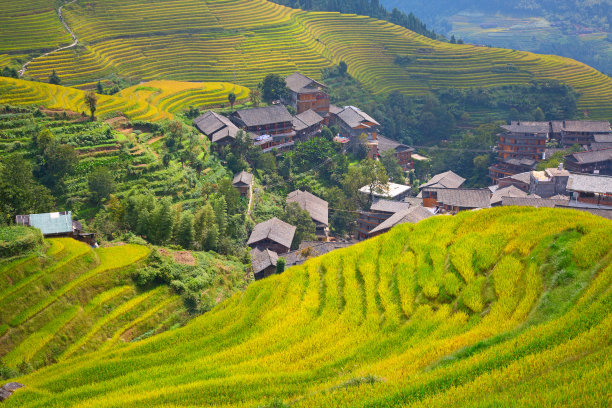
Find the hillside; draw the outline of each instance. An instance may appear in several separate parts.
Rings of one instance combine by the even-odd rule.
[[[69,238],[48,239],[48,248],[44,254],[34,253],[0,262],[0,379],[13,369],[23,372],[90,351],[110,349],[117,344],[150,336],[181,325],[194,316],[180,295],[166,285],[136,284],[141,281],[142,271],[153,266],[150,247],[121,243],[93,250],[87,245]],[[162,249],[161,256],[167,268],[201,274],[200,269],[213,267],[231,276],[243,270],[243,266],[213,254],[179,252],[177,255]],[[205,285],[208,295],[219,301],[236,289],[228,278],[214,281],[212,276]]]
[[[252,87],[268,73],[288,74],[298,70],[309,76],[320,77],[322,69],[346,60],[349,73],[357,79],[371,92],[382,93],[398,90],[407,94],[422,95],[431,89],[484,87],[527,83],[533,80],[557,79],[571,85],[580,93],[579,108],[594,118],[612,118],[612,79],[583,64],[562,57],[538,55],[510,50],[443,43],[426,38],[393,24],[360,16],[323,12],[308,12],[286,8],[264,0],[188,0],[147,2],[143,0],[111,0],[69,4],[64,10],[65,19],[81,41],[79,46],[36,59],[28,68],[27,74],[38,80],[46,80],[54,68],[66,85],[88,84],[115,74],[140,80],[225,81]],[[394,62],[398,56],[410,63],[398,65]],[[17,53],[30,52],[25,44]],[[2,20],[13,17],[8,12]]]
[[[144,406],[384,407],[389,406],[604,406],[609,401],[611,312],[612,282],[612,222],[576,211],[523,208],[502,208],[462,213],[455,217],[436,217],[413,226],[404,224],[387,234],[310,261],[276,276],[259,282],[180,329],[102,352],[74,357],[15,380],[26,385],[5,402],[5,407],[84,406],[109,407]]]

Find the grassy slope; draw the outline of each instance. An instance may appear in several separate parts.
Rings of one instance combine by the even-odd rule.
[[[187,0],[147,2],[143,0],[107,0],[73,4],[66,8],[66,19],[85,45],[77,49],[69,49],[35,61],[28,72],[35,78],[46,78],[54,68],[67,84],[89,83],[114,72],[142,80],[163,79],[198,81],[227,81],[252,86],[270,72],[286,74],[299,70],[308,75],[320,76],[320,69],[343,60],[348,63],[350,73],[375,93],[397,90],[412,94],[423,94],[430,89],[449,87],[482,87],[522,83],[535,79],[556,79],[566,82],[582,94],[578,107],[588,111],[591,117],[612,118],[612,79],[578,62],[562,57],[538,55],[526,52],[436,42],[389,23],[360,16],[298,11],[282,7],[263,0]],[[400,67],[393,62],[396,55],[411,55],[414,61],[406,67]]]
[[[147,406],[255,406],[283,401],[297,407],[356,406],[361,407],[406,406],[540,406],[544,405],[603,406],[610,400],[606,392],[612,370],[610,334],[612,327],[612,262],[612,222],[574,211],[524,208],[501,208],[463,213],[456,217],[436,217],[414,226],[404,225],[385,235],[307,262],[280,275],[257,283],[181,329],[109,351],[68,360],[17,380],[26,385],[5,403],[7,407],[71,405],[105,407]]]
[[[0,264],[0,364],[15,369],[25,360],[37,367],[94,350],[111,349],[117,344],[131,341],[146,333],[158,333],[185,322],[190,316],[181,299],[166,286],[160,286],[144,290],[136,286],[132,280],[131,273],[142,267],[142,260],[150,253],[148,248],[136,245],[124,245],[93,250],[87,245],[68,238],[49,239],[50,246],[45,256],[31,256]],[[229,270],[236,267],[223,259],[206,255],[202,258],[196,257],[196,263],[211,262]],[[227,289],[224,283],[217,283],[208,290],[221,300],[223,291]]]

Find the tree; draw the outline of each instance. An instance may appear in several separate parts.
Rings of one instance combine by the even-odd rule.
[[[381,153],[380,160],[384,167],[391,181],[402,184],[405,183],[405,174],[393,150],[388,150]]]
[[[93,203],[99,204],[110,196],[115,190],[115,183],[112,174],[104,167],[97,167],[88,177],[88,186]]]
[[[341,61],[340,62],[338,65],[338,71],[341,76],[345,76],[347,74],[348,68],[348,67],[346,63],[347,62]]]
[[[321,130],[321,137],[324,139],[331,141],[333,141],[334,135],[330,129],[326,126],[323,126]]]
[[[283,258],[279,258],[277,259],[276,270],[276,274],[280,274],[284,272],[285,271],[286,263],[285,259]]]
[[[177,233],[177,244],[185,249],[189,249],[192,247],[194,238],[194,230],[193,215],[187,211],[182,214],[179,225]]]
[[[2,70],[0,76],[14,78],[18,78],[18,73],[16,69],[15,68],[11,68],[7,66],[5,66]]]
[[[171,236],[173,224],[171,207],[172,199],[169,197],[164,197],[156,206],[151,217],[152,224],[151,233],[151,242],[157,245],[162,245],[168,242]]]
[[[296,227],[296,231],[294,237],[291,247],[293,249],[297,249],[303,240],[314,240],[315,238],[316,226],[307,210],[303,210],[297,203],[293,202],[286,205],[285,211],[282,217],[282,220]]]
[[[368,208],[372,201],[374,193],[384,193],[389,180],[385,169],[381,162],[370,159],[365,159],[357,165],[350,167],[342,182],[344,190],[349,199],[358,204],[363,208]],[[358,191],[364,186],[368,186],[370,190],[370,196],[366,197]]]
[[[34,175],[46,186],[53,189],[62,186],[65,177],[73,172],[78,162],[78,157],[73,146],[62,144],[56,141],[48,130],[40,132],[34,143],[37,149],[35,160],[37,164],[34,170]]]
[[[262,99],[268,103],[284,98],[288,93],[285,79],[280,76],[276,74],[268,74],[260,84],[259,86],[262,95]]]
[[[227,211],[227,213],[232,215],[239,212],[240,194],[238,190],[233,186],[233,180],[229,178],[225,178],[218,182],[218,192],[225,200]]]
[[[258,88],[254,88],[250,90],[250,100],[252,104],[254,107],[258,107],[261,101],[261,93]]]
[[[54,69],[49,77],[49,83],[52,84],[56,85],[60,85],[61,81],[60,77],[57,74],[55,70]]]
[[[534,118],[535,121],[539,121],[540,122],[545,121],[545,115],[543,111],[540,107],[538,107],[534,110],[533,114]]]
[[[91,114],[91,121],[95,121],[95,112],[97,108],[97,100],[98,102],[97,96],[94,91],[90,91],[85,94],[85,103],[89,109]]]
[[[236,100],[236,95],[232,92],[231,91],[228,95],[228,100],[230,104],[231,109],[233,109],[234,104]]]
[[[103,94],[104,92],[103,86],[99,80],[96,87],[97,91],[98,94]]]
[[[452,35],[450,41],[451,44],[456,44],[457,42],[457,41],[454,35]]]

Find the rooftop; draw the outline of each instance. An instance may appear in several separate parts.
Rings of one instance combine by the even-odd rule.
[[[297,228],[276,218],[271,219],[256,225],[253,230],[247,243],[250,246],[266,239],[279,243],[285,247],[290,248]]]
[[[370,235],[387,231],[397,225],[407,223],[417,223],[435,215],[428,208],[415,206],[396,213],[379,225],[370,231]]]
[[[609,121],[563,121],[563,130],[569,132],[588,132],[607,133],[611,133],[611,127]]]
[[[522,172],[524,173],[520,173],[500,179],[500,181],[504,180],[508,180],[510,179],[518,181],[526,184],[530,184],[530,178],[531,172]]]
[[[415,150],[406,145],[385,137],[383,136],[378,136],[378,151],[383,152],[388,150],[405,151],[413,151]]]
[[[448,171],[434,176],[428,181],[420,186],[421,189],[426,187],[447,188],[457,188],[461,186],[466,180],[452,171]]]
[[[377,121],[357,107],[351,106],[346,106],[336,115],[343,121],[351,128],[356,128],[362,126],[370,127],[370,123],[374,126],[380,125]]]
[[[491,194],[489,188],[481,189],[470,189],[448,188],[434,188],[428,187],[422,190],[425,191],[433,191],[437,192],[437,202],[445,205],[462,208],[486,208],[490,207],[490,202]]]
[[[550,199],[543,199],[543,198],[527,196],[528,197],[502,197],[502,206],[519,206],[532,207],[541,208],[539,207],[553,208],[559,205],[565,205],[569,202],[569,198],[564,200]]]
[[[292,91],[296,93],[305,93],[315,91],[321,88],[326,88],[328,87],[324,84],[306,76],[298,72],[286,77],[286,86]]]
[[[577,152],[565,157],[567,157],[580,164],[584,164],[595,163],[610,160],[612,160],[612,148],[608,148],[606,149]]]
[[[306,210],[314,221],[327,226],[329,224],[328,217],[328,202],[306,191],[297,190],[288,194],[287,199],[287,203],[295,202],[304,210]]]
[[[267,268],[271,266],[276,266],[278,258],[278,254],[275,252],[267,249],[255,248],[251,250],[251,262],[254,274],[258,274]]]
[[[509,132],[514,133],[539,134],[547,134],[550,130],[550,126],[548,122],[511,122],[511,125],[502,125],[501,128]]]
[[[253,174],[249,173],[245,171],[241,171],[240,173],[236,174],[233,180],[233,185],[242,184],[247,185],[251,185],[251,184],[253,180]]]
[[[392,199],[408,192],[411,188],[410,186],[402,185],[394,183],[388,183],[386,187],[384,187],[382,192],[375,191],[371,194],[375,197],[380,198],[392,198]],[[363,186],[359,191],[364,194],[371,195],[370,186]]]
[[[408,202],[403,202],[393,201],[381,199],[375,199],[370,208],[371,211],[375,211],[389,213],[396,213],[400,211],[405,210],[411,207],[411,204]]]
[[[296,131],[300,131],[320,123],[325,119],[311,109],[297,115],[293,119],[293,126]]]
[[[612,176],[593,175],[583,174],[571,174],[567,184],[567,190],[586,193],[603,194],[612,194]]]
[[[351,242],[324,242],[314,241],[316,242],[304,241],[300,246],[298,250],[287,253],[283,257],[286,261],[286,266],[288,267],[300,264],[313,257],[317,257],[338,249],[346,248],[355,244]]]
[[[16,215],[16,223],[22,225],[34,227],[39,229],[43,235],[52,235],[72,233],[73,231],[73,226],[72,215],[70,211],[66,212],[59,212],[24,215]]]
[[[498,189],[494,191],[490,199],[491,206],[502,203],[502,199],[505,197],[526,197],[528,194],[512,185],[507,187]]]
[[[239,110],[234,113],[247,127],[260,126],[278,123],[292,122],[293,118],[284,105],[272,105],[271,106]]]
[[[193,120],[195,127],[202,133],[211,138],[212,143],[227,137],[235,138],[239,130],[229,119],[212,111],[209,111]]]

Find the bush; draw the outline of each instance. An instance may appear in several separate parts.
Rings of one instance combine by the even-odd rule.
[[[0,227],[0,258],[4,258],[23,254],[33,250],[42,245],[43,239],[42,233],[38,229],[21,226],[14,226],[12,227]]]

